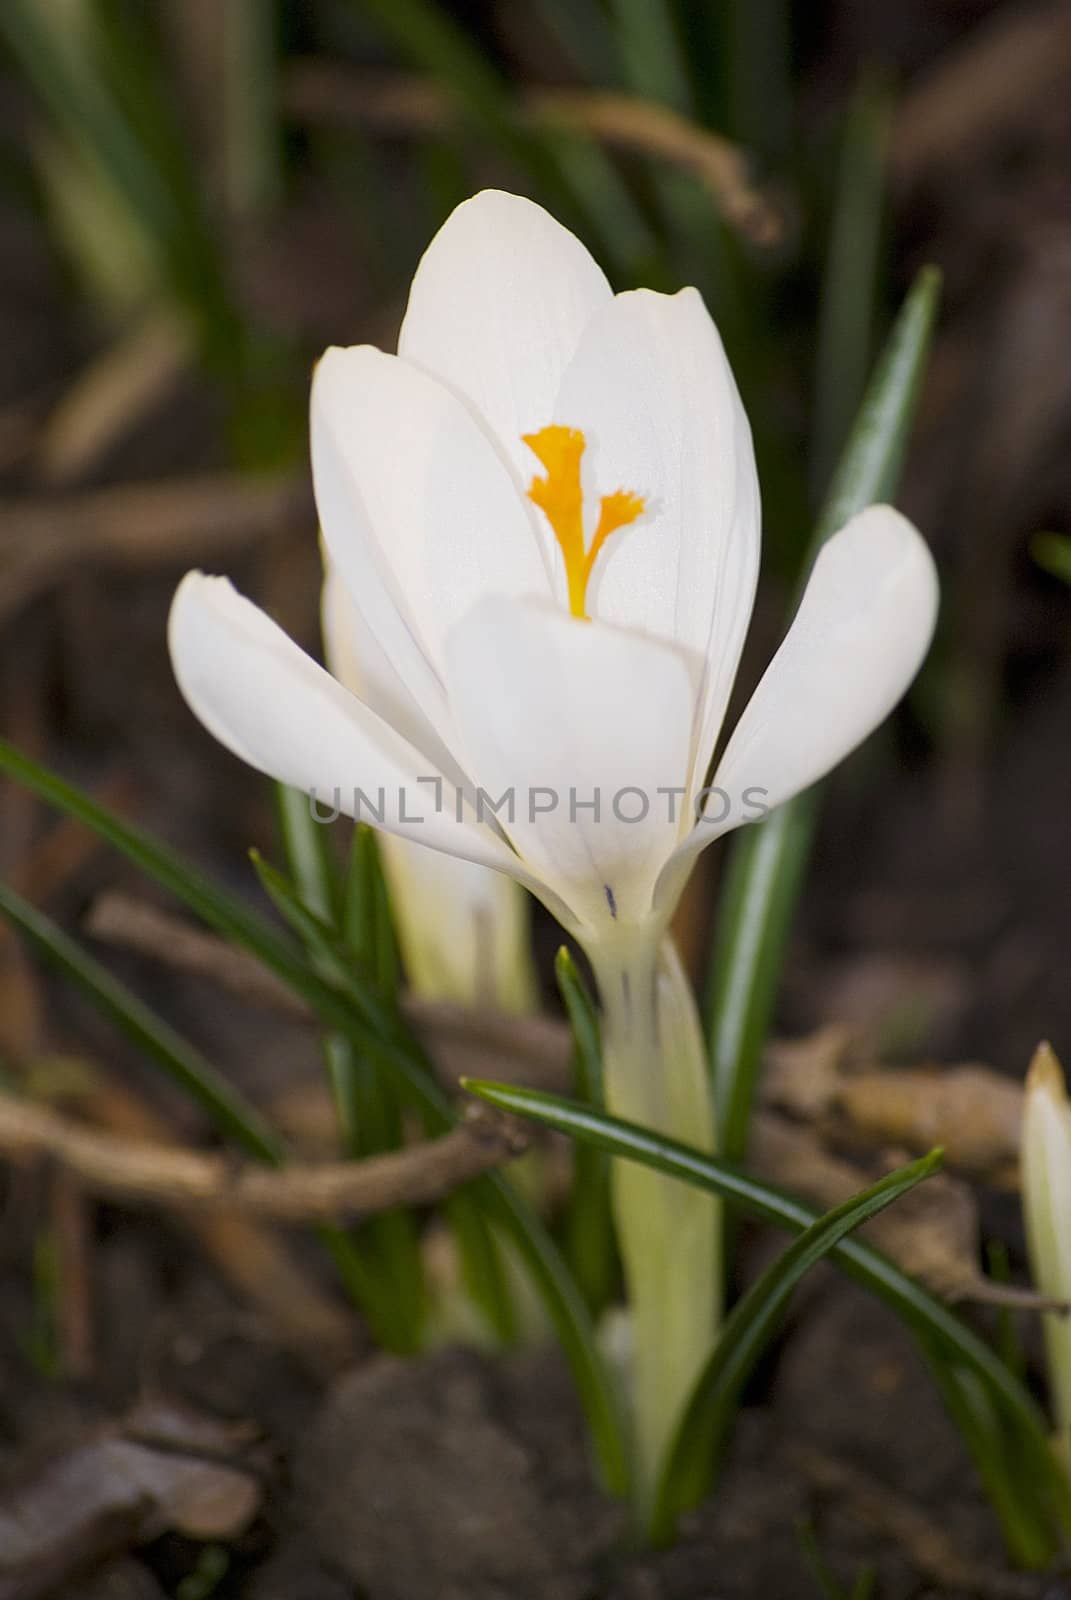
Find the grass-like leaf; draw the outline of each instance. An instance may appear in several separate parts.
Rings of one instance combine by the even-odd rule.
[[[285,1144],[250,1102],[188,1041],[156,1014],[42,912],[0,882],[0,911],[43,957],[83,991],[95,1006],[179,1087],[205,1111],[216,1130],[256,1160],[279,1166],[286,1158]],[[376,1339],[390,1348],[403,1348],[406,1329],[390,1320],[390,1309],[376,1296],[376,1282],[343,1230],[326,1225],[316,1230],[334,1262],[344,1286],[365,1312]]]
[[[555,205],[562,218],[583,228],[585,218],[555,156],[543,140],[524,127],[516,115],[513,99],[501,75],[447,9],[431,0],[362,0],[361,9],[410,61],[440,83],[455,101],[472,126],[518,166]]]
[[[1051,532],[1037,533],[1031,542],[1031,554],[1038,565],[1071,585],[1071,537]]]
[[[96,1006],[206,1112],[217,1129],[256,1159],[279,1165],[284,1155],[282,1142],[251,1103],[189,1043],[53,922],[8,885],[0,882],[0,911],[46,959],[89,996]]]
[[[810,852],[821,786],[816,786],[777,809],[767,820],[742,832],[732,847],[713,949],[708,995],[711,1061],[721,1148],[733,1160],[745,1152],[755,1083],[792,920]],[[810,567],[821,546],[859,509],[893,494],[910,431],[937,309],[940,276],[931,268],[920,274],[897,318],[846,447],[819,520],[806,567]]]
[[[594,1312],[599,1313],[611,1299],[618,1270],[613,1227],[609,1160],[603,1153],[582,1144],[575,1149],[573,1178],[563,1230],[566,1249],[572,1268]],[[600,1028],[596,1007],[567,947],[563,946],[556,957],[555,972],[573,1036],[573,1071],[576,1094],[584,1103],[600,1109],[604,1106]]]
[[[675,1534],[678,1516],[698,1503],[708,1486],[714,1461],[727,1433],[744,1383],[780,1327],[782,1314],[798,1282],[810,1268],[833,1250],[847,1235],[939,1169],[942,1152],[935,1152],[890,1174],[810,1224],[745,1293],[727,1316],[706,1366],[700,1374],[661,1473],[653,1507],[651,1533],[654,1543],[668,1543]]]
[[[830,1251],[830,1259],[858,1283],[889,1305],[913,1334],[957,1422],[1001,1518],[1012,1554],[1025,1565],[1042,1566],[1071,1531],[1071,1488],[1050,1447],[1046,1421],[1030,1394],[987,1344],[937,1298],[878,1251],[858,1239],[844,1238]],[[719,1195],[733,1207],[764,1221],[800,1234],[820,1219],[812,1208],[726,1162],[635,1125],[553,1095],[508,1085],[469,1080],[464,1086],[487,1102],[589,1143],[611,1155],[635,1160]]]
[[[811,455],[812,479],[820,491],[827,483],[863,395],[874,344],[876,307],[882,263],[881,247],[885,194],[885,148],[890,112],[889,97],[883,85],[867,80],[857,90],[847,112],[838,165],[835,196],[822,288],[818,330],[813,438]]]
[[[179,856],[48,771],[8,743],[0,739],[0,771],[16,779],[47,802],[89,826],[170,891],[197,916],[258,958],[311,1006],[325,1026],[339,1032],[411,1095],[435,1131],[444,1131],[457,1120],[449,1097],[437,1082],[419,1047],[405,1033],[396,1011],[350,961],[337,984],[327,982],[313,968],[305,952],[240,901],[222,891]],[[591,1317],[579,1288],[545,1226],[508,1181],[491,1173],[470,1186],[489,1216],[511,1240],[543,1300],[570,1363],[607,1489],[620,1496],[628,1493],[629,1469],[623,1422],[611,1379],[597,1347]]]
[[[136,39],[127,35],[134,12],[121,21],[97,4],[72,17],[69,9],[28,0],[6,0],[0,11],[0,32],[25,79],[33,87],[51,123],[75,152],[83,152],[104,173],[152,250],[161,277],[200,327],[205,354],[218,369],[234,371],[242,356],[242,330],[226,281],[219,250],[209,227],[187,142],[167,113],[168,95],[162,91],[160,61],[148,47],[141,18]]]
[[[498,1339],[508,1343],[516,1334],[513,1306],[500,1255],[481,1209],[470,1193],[457,1192],[447,1201],[445,1209],[457,1240],[466,1287]],[[352,962],[335,929],[314,914],[286,878],[253,851],[252,859],[259,878],[276,907],[302,937],[316,970],[328,979],[346,984]],[[410,1055],[412,1068],[426,1088],[438,1088],[431,1068],[388,1001],[382,1001],[382,1032],[391,1034],[397,1046]],[[397,1078],[389,1072],[359,1086],[365,1090],[357,1110],[371,1111],[381,1127],[388,1112]],[[423,1093],[415,1100],[430,1135],[442,1132],[453,1120],[447,1101]],[[336,1058],[341,1050],[345,1066],[364,1070],[367,1048],[358,1051],[344,1033],[333,1035]],[[356,1126],[351,1126],[349,1133],[359,1146],[361,1135]],[[351,1080],[348,1091],[356,1093],[359,1085]]]
[[[422,1345],[428,1304],[417,1219],[411,1211],[400,1209],[372,1217],[349,1233],[353,1251],[360,1256],[372,1286],[372,1305],[361,1305],[367,1316],[377,1315],[392,1328],[391,1348],[402,1354],[415,1353]],[[344,1035],[329,1032],[323,1039],[323,1050],[336,1104],[342,1148],[355,1159],[399,1148],[402,1141],[402,1120],[391,1081],[376,1077],[362,1053]],[[300,791],[277,784],[277,800],[283,848],[297,894],[308,910],[333,926],[340,939],[345,940],[339,866],[331,847],[331,829],[315,820],[308,798]],[[368,883],[374,904],[375,882]]]

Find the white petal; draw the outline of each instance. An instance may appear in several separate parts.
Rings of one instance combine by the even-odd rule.
[[[621,487],[643,494],[648,506],[640,521],[613,534],[598,561],[588,599],[591,615],[675,641],[706,659],[696,744],[700,783],[720,728],[748,626],[757,578],[760,541],[759,492],[749,425],[718,333],[697,290],[687,289],[671,297],[642,290],[620,295],[589,322],[560,389],[554,419],[586,432],[585,502],[596,515],[599,497]]]
[[[490,189],[459,205],[431,242],[416,271],[399,340],[399,354],[438,376],[469,401],[493,430],[522,483],[531,478],[534,464],[520,437],[550,423],[561,377],[589,317],[612,297],[606,278],[582,244],[538,205],[519,197]]]
[[[357,605],[364,609],[364,587],[381,580],[414,637],[398,669],[408,681],[414,646],[436,668],[444,633],[486,592],[514,595],[548,594],[548,581],[530,507],[519,494],[492,441],[465,405],[438,381],[371,346],[329,350],[317,367],[312,393],[312,462],[318,508],[329,551]],[[397,639],[379,640],[394,660]],[[425,704],[423,686],[416,697]]]
[[[466,779],[429,715],[440,711],[437,700],[425,711],[398,671],[394,658],[383,648],[364,615],[358,610],[338,572],[326,561],[321,604],[321,618],[326,663],[333,676],[424,755],[456,785],[463,788]],[[442,693],[440,723],[448,721],[445,697]]]
[[[423,849],[406,838],[382,836],[383,861],[390,888],[391,905],[409,984],[424,997],[511,1013],[531,1010],[535,1003],[529,947],[528,899],[521,886],[503,873],[435,850]],[[357,612],[338,574],[328,566],[323,586],[322,617],[326,659],[332,674],[463,788],[466,781]]]
[[[173,600],[169,621],[169,644],[175,677],[188,704],[210,733],[242,760],[273,778],[315,795],[325,809],[336,803],[342,811],[438,849],[518,874],[524,871],[506,847],[487,829],[470,820],[456,821],[455,793],[421,754],[304,653],[261,610],[235,592],[228,581],[191,572],[182,581]],[[442,787],[418,779],[439,777]]]
[[[568,904],[589,935],[643,919],[650,910],[653,884],[678,837],[681,799],[658,791],[685,784],[693,721],[696,672],[680,650],[649,638],[601,624],[580,622],[553,606],[486,600],[452,632],[447,649],[447,685],[470,776],[496,802],[511,790],[514,804],[497,815],[520,855]],[[598,816],[589,803],[598,799]]]
[[[770,811],[821,778],[856,747],[891,711],[918,671],[932,638],[939,600],[935,566],[925,542],[911,524],[890,506],[873,506],[858,514],[826,544],[818,558],[792,625],[741,717],[711,780],[719,792],[708,799],[710,821],[699,823],[680,851],[685,857],[731,828],[756,819],[759,806]]]

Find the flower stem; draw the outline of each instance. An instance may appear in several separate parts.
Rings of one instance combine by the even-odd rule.
[[[646,1526],[653,1490],[666,1451],[695,1380],[717,1334],[720,1311],[720,1204],[714,1197],[629,1161],[613,1162],[613,1205],[630,1309],[630,1381],[635,1503],[642,1525]],[[700,1025],[692,993],[671,940],[643,930],[590,952],[602,999],[605,1093],[609,1112],[707,1150],[714,1150],[713,1105]]]

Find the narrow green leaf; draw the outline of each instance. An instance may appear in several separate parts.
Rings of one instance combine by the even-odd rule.
[[[295,789],[279,784],[275,785],[282,846],[291,877],[294,896],[310,914],[320,920],[325,941],[336,927],[336,909],[339,895],[325,827],[315,821],[306,795]],[[345,1151],[354,1158],[392,1147],[389,1143],[370,1143],[360,1105],[359,1085],[362,1062],[347,1040],[337,1035],[328,1035],[323,1044]],[[324,960],[318,949],[305,941],[315,965],[324,972]],[[287,913],[273,894],[276,907]],[[254,866],[260,858],[254,853]],[[304,937],[303,928],[296,930]]]
[[[1051,532],[1040,532],[1031,541],[1031,554],[1039,566],[1071,585],[1071,537]]]
[[[863,396],[872,351],[880,269],[885,190],[885,147],[891,108],[884,86],[866,80],[856,92],[848,111],[843,132],[819,315],[811,479],[820,490],[827,482]]]
[[[610,0],[616,30],[618,47],[625,81],[639,94],[685,113],[690,109],[691,96],[672,7],[668,0]]]
[[[754,1089],[785,950],[810,851],[821,789],[819,785],[781,806],[767,820],[744,831],[732,847],[715,939],[708,988],[711,1064],[722,1149],[730,1160],[745,1152]],[[823,543],[859,509],[893,494],[908,439],[937,310],[939,276],[934,269],[924,269],[909,294],[888,339],[819,518],[802,581]]]
[[[370,1292],[357,1300],[368,1319],[389,1330],[388,1347],[398,1353],[415,1353],[421,1346],[427,1306],[419,1232],[414,1214],[400,1209],[366,1219],[364,1223],[349,1232],[351,1246],[364,1265]],[[344,1036],[330,1032],[322,1043],[339,1121],[342,1147],[354,1159],[399,1148],[402,1137],[401,1116],[389,1081],[378,1080],[361,1052]],[[329,828],[317,822],[307,797],[300,791],[276,784],[282,842],[294,885],[294,894],[312,915],[322,919],[325,939],[330,927],[341,938],[338,922],[340,896]],[[317,949],[309,951],[316,963]]]
[[[378,845],[373,838],[375,846],[373,857],[372,887],[374,922],[374,939],[372,971],[382,993],[396,1001],[400,993],[402,982],[401,962],[390,901],[390,894]]]
[[[813,1222],[741,1297],[727,1317],[706,1365],[700,1374],[661,1473],[653,1507],[651,1535],[656,1544],[672,1540],[679,1516],[699,1502],[708,1486],[715,1457],[727,1433],[743,1386],[780,1326],[781,1316],[799,1280],[847,1235],[939,1169],[943,1155],[938,1151],[892,1173]]]
[[[124,820],[5,741],[0,738],[0,771],[17,781],[47,803],[78,820],[125,855],[136,866],[172,894],[206,924],[253,955],[295,987],[296,974],[302,973],[304,986],[299,992],[314,1006],[330,991],[309,972],[293,942],[243,901],[225,891],[175,851]],[[375,999],[369,984],[369,1000]]]
[[[604,1104],[601,1044],[599,1017],[595,1003],[577,968],[571,953],[565,945],[558,950],[555,962],[555,974],[572,1032],[578,1055],[577,1068],[582,1100],[600,1109]]]
[[[404,56],[442,85],[477,129],[504,154],[514,161],[578,227],[585,221],[555,158],[539,137],[525,128],[517,117],[507,84],[447,8],[426,0],[361,0],[361,12],[372,19]]]
[[[823,544],[855,513],[872,502],[886,500],[895,493],[913,425],[938,309],[942,274],[936,267],[925,267],[919,272],[890,332],[830,486],[810,551],[810,565]]]
[[[138,15],[130,12],[121,20],[99,4],[85,9],[81,25],[72,29],[69,16],[56,7],[22,0],[6,0],[0,8],[0,32],[26,81],[31,85],[55,129],[76,153],[83,152],[105,175],[137,227],[150,243],[161,278],[183,303],[200,330],[205,358],[232,378],[243,358],[243,336],[216,242],[208,223],[187,142],[167,112],[167,94],[149,91],[149,81],[161,85],[160,65],[141,26],[136,41],[127,35]]]
[[[548,30],[585,80],[594,83],[604,81],[611,71],[616,57],[616,44],[611,24],[598,6],[576,5],[574,0],[536,0],[538,10]]]
[[[283,1141],[262,1119],[259,1112],[186,1040],[161,1019],[45,915],[0,882],[0,911],[50,963],[81,988],[100,1010],[206,1112],[215,1127],[255,1159],[279,1166],[286,1156]],[[377,1285],[343,1231],[327,1225],[316,1230],[331,1255],[343,1281],[357,1304],[365,1311],[375,1338],[389,1348],[404,1348],[405,1332],[394,1327],[377,1295]]]
[[[500,1256],[486,1221],[470,1195],[460,1191],[451,1196],[445,1208],[458,1244],[467,1289],[497,1338],[505,1344],[514,1339],[516,1328],[514,1311]],[[350,964],[333,928],[312,913],[286,879],[254,851],[250,854],[259,879],[279,911],[302,936],[318,971],[328,978],[346,982]],[[345,1086],[344,1097],[355,1118],[367,1109],[381,1122],[385,1114],[384,1085],[377,1078],[361,1086],[353,1079]],[[386,1028],[404,1050],[408,1037],[400,1016],[394,1014],[385,1000],[381,1014]],[[443,1131],[449,1115],[433,1107],[425,1100],[418,1101],[430,1134]],[[361,1134],[355,1126],[349,1131],[359,1146]],[[348,1052],[348,1040],[343,1036],[341,1044]],[[357,1061],[347,1053],[346,1063]],[[365,1092],[357,1099],[361,1087]]]
[[[394,1012],[349,962],[337,985],[320,978],[301,951],[242,903],[224,893],[178,855],[135,828],[0,739],[0,769],[51,804],[88,825],[169,890],[197,916],[254,955],[311,1006],[326,1026],[335,1029],[406,1088],[419,1104],[432,1131],[445,1131],[457,1120],[451,1103],[417,1044],[403,1032]],[[506,1179],[491,1173],[469,1187],[494,1221],[508,1234],[540,1293],[570,1364],[608,1491],[626,1496],[629,1474],[624,1428],[614,1387],[596,1344],[594,1328],[581,1292],[543,1224]]]
[[[376,923],[375,869],[377,850],[374,832],[368,824],[360,823],[354,827],[343,887],[341,919],[341,929],[345,943],[367,970],[374,970],[377,940]]]
[[[845,1237],[830,1251],[830,1259],[862,1286],[889,1305],[917,1339],[943,1395],[954,1397],[953,1417],[964,1427],[964,1437],[988,1490],[998,1482],[1005,1512],[1010,1504],[1019,1536],[1015,1550],[1028,1564],[1037,1565],[1071,1529],[1071,1487],[1050,1448],[1046,1421],[1029,1393],[987,1345],[943,1303],[881,1253],[859,1240]],[[761,1220],[800,1234],[818,1220],[818,1214],[803,1202],[755,1178],[730,1163],[582,1105],[541,1092],[503,1084],[466,1080],[463,1087],[489,1103],[591,1144],[614,1156],[632,1159],[716,1193],[733,1206]],[[1001,1425],[981,1428],[979,1395]]]
[[[291,877],[307,907],[325,921],[334,922],[338,900],[337,869],[331,852],[329,827],[316,821],[308,797],[301,791],[279,783],[274,786],[282,847]]]
[[[618,1270],[612,1210],[609,1158],[588,1146],[580,1145],[574,1151],[573,1180],[563,1226],[566,1253],[574,1273],[594,1314],[599,1314],[611,1300]],[[600,1110],[604,1105],[601,1043],[598,1013],[592,997],[582,979],[568,948],[562,945],[556,957],[555,972],[572,1031],[574,1087],[579,1099]]]
[[[191,1099],[200,1105],[218,1129],[256,1159],[278,1164],[284,1155],[282,1142],[251,1103],[189,1043],[47,917],[10,887],[0,881],[0,910],[42,955],[82,989],[110,1020],[152,1058]]]
[[[711,9],[724,16],[727,76],[726,95],[727,132],[735,141],[769,159],[784,159],[789,152],[794,121],[792,13],[791,0],[724,0],[723,6]]]

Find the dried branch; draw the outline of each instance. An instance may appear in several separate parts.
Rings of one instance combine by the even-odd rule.
[[[1003,1185],[1013,1178],[1022,1093],[1021,1086],[983,1067],[861,1070],[856,1033],[834,1024],[804,1040],[772,1042],[762,1086],[764,1110],[756,1119],[754,1157],[757,1171],[789,1186],[823,1209],[840,1203],[863,1186],[867,1174],[824,1146],[845,1136],[881,1147],[906,1147],[915,1152],[943,1143],[954,1166]],[[946,1173],[867,1227],[872,1241],[944,1299],[1009,1305],[1034,1312],[1068,1309],[1026,1288],[992,1283],[978,1270],[979,1230],[974,1198],[964,1182]],[[562,1022],[548,1018],[503,1018],[407,997],[405,1014],[421,1036],[444,1082],[454,1086],[461,1075],[493,1077],[568,1093],[571,1040]],[[303,1004],[247,955],[165,913],[121,894],[108,893],[94,903],[88,925],[92,933],[223,984],[244,999],[264,1003],[293,1017],[313,1020]],[[304,1129],[332,1126],[328,1097],[302,1092],[298,1119]]]
[[[564,1024],[548,1017],[505,1017],[473,1012],[459,1006],[407,996],[403,998],[404,1013],[446,1082],[454,1086],[462,1075],[496,1077],[534,1087],[563,1091],[569,1086],[570,1036]],[[147,903],[120,893],[108,892],[95,899],[86,921],[87,931],[96,938],[137,951],[181,971],[209,979],[246,1002],[262,1006],[297,1021],[315,1021],[307,1005],[255,959],[221,939]]]
[[[479,1110],[458,1128],[436,1140],[358,1162],[290,1166],[282,1170],[240,1164],[221,1156],[176,1150],[117,1137],[81,1125],[53,1111],[0,1094],[0,1151],[14,1160],[53,1159],[94,1193],[132,1204],[239,1209],[263,1218],[292,1222],[352,1218],[403,1206],[429,1204],[523,1150],[526,1141],[520,1128],[507,1119]]]
[[[122,486],[69,495],[0,501],[0,519],[5,531],[0,560],[0,622],[75,566],[103,562],[138,568],[208,559],[218,562],[220,554],[289,530],[314,526],[311,492],[306,482],[289,478],[265,482],[222,475]]]
[[[342,1305],[307,1268],[307,1262],[268,1220],[262,1221],[233,1210],[193,1209],[175,1212],[171,1221],[187,1231],[227,1283],[252,1307],[276,1338],[300,1356],[317,1373],[345,1368],[353,1359],[354,1323]],[[163,1117],[128,1083],[119,1082],[112,1074],[92,1074],[90,1083],[49,1103],[121,1139],[166,1149],[175,1143],[174,1131]],[[337,1151],[337,1126],[334,1122],[325,1151]],[[28,1089],[39,1075],[31,1072],[27,1079]],[[35,1098],[45,1098],[43,1084]]]
[[[787,229],[784,213],[750,181],[748,157],[732,142],[692,122],[664,106],[617,92],[538,87],[526,87],[517,92],[518,119],[537,128],[565,129],[586,134],[618,148],[660,158],[698,178],[728,223],[750,242],[765,248],[781,243]],[[302,121],[361,127],[379,133],[436,134],[459,119],[458,109],[447,93],[429,80],[401,75],[362,75],[324,61],[308,60],[292,68],[284,86],[284,107]]]
[[[236,997],[295,1020],[310,1021],[312,1013],[303,1001],[269,970],[236,946],[146,902],[118,892],[107,892],[95,898],[85,922],[86,931],[95,938],[150,956],[181,972],[209,979]]]

